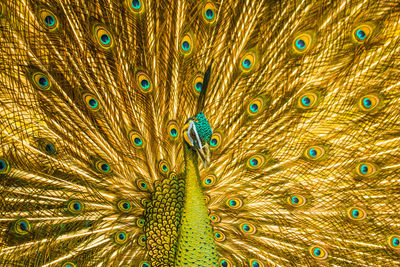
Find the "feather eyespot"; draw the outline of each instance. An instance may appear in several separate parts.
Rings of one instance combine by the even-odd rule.
[[[253,225],[249,223],[242,223],[241,225],[240,223],[240,228],[241,232],[245,233],[246,234],[252,234],[256,233],[256,227]]]
[[[258,154],[253,156],[252,156],[248,159],[246,164],[248,168],[254,170],[254,169],[258,169],[264,166],[264,165],[266,161],[264,156],[260,154]]]
[[[208,187],[212,186],[216,183],[216,179],[217,180],[215,175],[211,174],[209,175],[207,175],[202,181],[203,186]]]
[[[76,264],[71,262],[66,262],[62,264],[62,267],[76,267]]]
[[[259,260],[254,259],[250,259],[249,262],[250,262],[250,266],[253,267],[265,267],[265,264]]]
[[[237,198],[232,198],[228,200],[227,199],[226,205],[230,208],[234,209],[238,209],[242,207],[243,203],[243,201],[241,199]]]
[[[102,160],[97,160],[95,164],[95,168],[99,173],[108,174],[112,172],[112,170],[109,164]]]
[[[321,259],[325,259],[329,256],[328,255],[327,251],[323,248],[319,246],[312,246],[310,249],[310,253],[313,258],[323,260]]]
[[[265,108],[267,104],[266,100],[264,99],[265,98],[260,96],[255,98],[247,104],[247,111],[248,115],[252,116],[259,115]]]
[[[165,160],[161,160],[159,163],[159,168],[160,172],[164,174],[168,174],[169,170],[169,165]]]
[[[117,205],[118,209],[122,212],[128,212],[132,210],[132,206],[130,202],[125,200],[120,200]]]
[[[199,95],[201,91],[203,85],[203,81],[204,79],[203,74],[199,73],[194,76],[194,77],[192,81],[192,88],[195,95]]]
[[[144,227],[145,224],[145,220],[143,219],[138,219],[137,218],[136,225],[141,228]]]
[[[153,89],[153,85],[151,80],[148,74],[144,73],[146,72],[139,71],[136,75],[136,80],[138,88],[144,93],[148,93],[152,91]]]
[[[150,264],[146,262],[141,262],[140,265],[140,267],[150,267]]]
[[[225,241],[226,237],[225,236],[222,232],[218,231],[214,232],[214,240],[218,242],[222,242]]]
[[[44,9],[39,11],[39,20],[42,25],[46,30],[53,31],[57,30],[59,23],[57,16],[55,16],[55,14],[49,10],[46,10]]]
[[[144,180],[140,179],[136,181],[136,183],[139,189],[139,190],[143,191],[147,191],[148,190],[148,186],[146,182]]]
[[[209,142],[210,146],[210,150],[215,150],[219,148],[221,144],[222,140],[222,135],[220,133],[216,132],[215,131],[212,135],[212,136]]]
[[[400,247],[400,236],[398,235],[393,235],[389,237],[388,242],[389,246],[394,249],[399,249]]]
[[[146,244],[146,239],[145,235],[141,235],[138,237],[138,241],[137,241],[140,246],[144,247]]]
[[[366,218],[367,214],[364,209],[356,207],[353,207],[349,209],[347,213],[349,218],[353,220],[362,220]]]
[[[216,8],[212,3],[208,3],[203,7],[202,11],[203,19],[204,19],[206,23],[213,24],[216,20]]]
[[[298,106],[303,109],[310,109],[314,107],[318,104],[318,98],[319,100],[318,94],[313,92],[308,92],[310,93],[306,93],[300,96],[298,100]]]
[[[83,96],[83,101],[84,99],[85,104],[89,110],[96,111],[98,111],[100,109],[100,105],[98,99],[93,95],[89,93],[85,93]]]
[[[144,2],[143,4],[141,0],[126,0],[129,8],[132,12],[136,14],[143,13],[144,9]]]
[[[304,153],[306,158],[312,160],[317,160],[322,158],[325,154],[325,150],[323,147],[319,146],[312,146],[308,148],[307,148]]]
[[[179,138],[179,133],[178,124],[174,121],[169,121],[167,125],[167,129],[169,137],[174,140],[177,140],[178,136]]]
[[[219,266],[224,267],[231,267],[233,266],[230,260],[229,260],[225,258],[220,258],[219,262]]]
[[[55,145],[49,141],[45,139],[40,139],[38,143],[39,143],[39,149],[43,152],[49,155],[53,155],[57,153],[57,151]],[[0,170],[1,172],[1,168]]]
[[[3,159],[5,158],[0,158],[0,174],[7,174],[10,170],[10,165],[8,161],[9,160]]]
[[[362,43],[368,40],[370,37],[373,31],[373,29],[370,25],[364,24],[354,28],[352,32],[352,39],[357,43]]]
[[[102,48],[106,50],[107,50],[111,49],[114,45],[114,39],[111,33],[108,29],[101,25],[97,25],[93,28],[93,32],[94,38],[98,45]]]
[[[78,214],[83,212],[85,207],[83,202],[82,202],[78,200],[71,200],[67,202],[67,209],[70,213],[74,214]]]
[[[293,42],[292,47],[295,53],[300,54],[302,54],[308,51],[310,48],[313,42],[313,36],[309,33],[303,33],[294,38]]]
[[[31,229],[31,225],[29,221],[26,219],[18,219],[14,224],[14,228],[15,232],[19,235],[25,235],[29,233]]]
[[[287,200],[288,204],[294,207],[300,207],[306,204],[306,198],[300,195],[294,195],[287,198]]]
[[[253,52],[248,52],[241,58],[240,65],[241,70],[246,73],[252,71],[250,70],[254,69],[255,64],[256,56]]]
[[[43,91],[47,91],[51,89],[51,83],[47,76],[43,73],[41,72],[37,72],[33,74],[32,78],[34,86],[38,89]]]
[[[211,214],[210,213],[209,218],[212,223],[217,223],[221,221],[219,220],[221,220],[219,216],[215,214]]]
[[[368,112],[373,110],[377,107],[378,107],[381,101],[379,96],[374,94],[369,94],[360,98],[358,104],[361,110]]]
[[[127,235],[126,231],[117,231],[114,235],[114,240],[117,244],[121,245],[127,242],[128,240],[128,233]]]
[[[375,165],[371,163],[363,162],[365,163],[361,163],[357,164],[356,169],[357,174],[364,177],[372,176],[376,171],[377,169]]]
[[[131,143],[136,149],[142,149],[144,147],[145,143],[143,137],[136,131],[133,130],[129,132],[128,136]]]
[[[182,54],[186,56],[190,55],[193,49],[193,40],[191,35],[189,34],[187,34],[181,39],[179,49]]]

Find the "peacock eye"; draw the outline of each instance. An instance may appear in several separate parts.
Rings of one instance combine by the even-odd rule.
[[[130,212],[128,211],[132,210],[132,206],[130,202],[124,200],[120,200],[122,201],[119,201],[117,205],[118,209],[122,212]]]
[[[210,214],[209,217],[210,221],[214,223],[220,222],[220,220],[221,220],[219,216],[215,214]]]
[[[304,94],[299,97],[298,104],[299,108],[304,109],[310,109],[314,107],[318,104],[318,94],[314,92],[310,92]]]
[[[178,134],[179,132],[177,123],[174,121],[169,121],[167,125],[167,130],[170,136],[173,140],[176,140],[178,136]]]
[[[101,25],[97,25],[93,27],[93,32],[94,38],[98,45],[102,48],[106,50],[111,49],[114,45],[114,40],[109,30],[105,27]]]
[[[169,169],[169,165],[168,164],[165,160],[161,160],[159,164],[159,168],[160,172],[164,174],[168,174]]]
[[[303,206],[306,202],[306,198],[300,195],[294,195],[287,198],[287,200],[288,204],[294,207],[299,207]]]
[[[42,25],[46,30],[50,31],[54,31],[58,28],[59,24],[57,16],[52,12],[49,10],[43,9],[39,11],[39,20]]]
[[[212,134],[209,144],[210,144],[210,149],[214,151],[215,150],[219,148],[221,144],[222,139],[222,135],[219,133],[216,132]]]
[[[136,223],[139,228],[140,226],[140,228],[144,226],[145,224],[145,220],[143,219],[137,219]]]
[[[89,93],[87,93],[83,95],[83,99],[88,109],[94,111],[98,111],[100,108],[99,102],[95,96]]]
[[[265,163],[265,157],[263,155],[259,154],[252,156],[248,159],[246,164],[249,169],[258,169],[262,167]]]
[[[141,262],[140,265],[142,267],[150,267],[149,263],[145,262]]]
[[[15,232],[19,235],[26,235],[31,229],[31,225],[29,221],[25,219],[18,219],[14,224],[14,228]]]
[[[217,230],[214,234],[214,238],[217,242],[221,242],[225,241],[226,237],[225,236],[222,232],[218,231]]]
[[[303,33],[294,38],[292,47],[293,47],[294,52],[298,54],[302,54],[308,51],[312,45],[313,39],[312,35],[308,33]]]
[[[0,174],[6,174],[8,173],[10,169],[10,165],[8,161],[5,159],[0,159]]]
[[[191,35],[190,34],[186,34],[181,40],[179,49],[182,54],[186,56],[191,54],[191,53],[193,49],[193,40]]]
[[[66,262],[62,264],[62,267],[76,267],[78,266],[74,263],[70,262]]]
[[[370,94],[364,96],[359,99],[359,104],[358,104],[362,111],[369,112],[373,110],[377,107],[378,107],[381,101],[379,96],[374,94]]]
[[[360,163],[356,166],[356,170],[357,174],[363,177],[368,177],[374,175],[377,169],[375,165],[371,163],[365,162],[361,163]]]
[[[238,198],[231,198],[233,199],[229,199],[226,203],[226,205],[230,208],[235,209],[239,209],[243,204],[242,200]]]
[[[219,261],[219,266],[224,267],[231,267],[233,266],[230,260],[229,260],[225,258],[221,258]]]
[[[362,43],[368,40],[373,30],[371,26],[369,25],[364,24],[354,28],[352,32],[352,39],[357,43]]]
[[[83,212],[84,208],[84,203],[78,200],[72,200],[67,203],[67,208],[70,213],[74,214],[78,214],[82,212]]]
[[[394,249],[399,249],[400,247],[400,236],[396,235],[392,235],[394,236],[390,236],[388,240],[389,244],[390,247]]]
[[[136,131],[132,130],[133,131],[130,131],[128,135],[132,145],[137,149],[142,149],[144,146],[144,140],[142,136]]]
[[[146,182],[144,180],[140,179],[141,180],[137,180],[137,183],[136,181],[138,188],[142,191],[146,191],[148,190],[148,186]]]
[[[365,210],[361,208],[357,207],[353,207],[349,209],[347,213],[350,219],[355,220],[362,220],[366,218],[367,214]]]
[[[153,87],[153,85],[149,76],[149,75],[144,72],[138,72],[136,75],[137,85],[140,90],[144,93],[148,93],[152,91]]]
[[[138,244],[143,247],[146,245],[146,239],[145,235],[140,235],[138,238]]]
[[[125,0],[128,7],[131,12],[135,14],[139,14],[144,12],[144,3],[140,0]]]
[[[253,267],[265,267],[265,264],[262,262],[258,260],[252,259],[250,259],[250,266]]]
[[[246,73],[247,72],[251,71],[254,67],[256,58],[255,54],[252,52],[247,52],[241,59],[241,63],[240,67],[242,71]]]
[[[203,178],[202,182],[203,186],[207,187],[212,186],[216,183],[216,179],[217,180],[215,175],[211,174],[209,175],[208,175],[204,178]]]
[[[127,237],[128,237],[126,232],[124,231],[117,231],[114,235],[114,240],[116,243],[121,245],[122,244],[126,243],[128,239]]]
[[[36,88],[43,91],[47,91],[51,89],[51,83],[48,78],[44,73],[40,72],[37,72],[32,75],[32,77],[33,83]]]
[[[256,231],[256,227],[253,225],[249,223],[243,223],[240,225],[240,229],[243,233],[250,234],[254,234]]]
[[[310,253],[313,258],[318,259],[325,259],[329,256],[328,255],[327,251],[323,248],[319,246],[314,246],[310,248]]]
[[[325,155],[325,149],[323,147],[319,146],[311,146],[305,150],[305,154],[306,158],[307,158],[311,160],[317,160],[321,158]]]
[[[99,173],[108,174],[112,172],[112,170],[109,164],[102,160],[98,160],[97,162],[96,160],[95,167],[96,169]]]
[[[212,3],[208,3],[203,7],[202,12],[203,18],[206,23],[213,24],[216,20],[216,16],[215,11],[216,13],[216,8]]]
[[[203,85],[203,80],[204,78],[202,74],[200,73],[199,73],[193,78],[192,83],[193,92],[197,95],[200,93]]]

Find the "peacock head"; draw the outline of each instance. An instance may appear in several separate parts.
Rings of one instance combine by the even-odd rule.
[[[209,143],[211,139],[213,132],[211,127],[207,119],[204,114],[205,113],[200,112],[194,117],[189,118],[183,128],[183,135],[186,142],[191,148],[195,149],[198,154],[202,159],[205,168],[210,162],[210,156]]]

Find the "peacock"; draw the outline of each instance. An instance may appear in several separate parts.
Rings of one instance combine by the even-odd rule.
[[[400,261],[400,3],[396,0],[173,0],[0,0],[0,266],[39,266],[52,267],[111,266],[170,267],[181,266],[263,267],[272,266],[399,266]]]

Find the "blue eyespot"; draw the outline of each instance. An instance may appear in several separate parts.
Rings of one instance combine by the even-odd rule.
[[[248,59],[244,59],[242,63],[242,64],[245,69],[249,69],[251,65],[251,61]]]
[[[355,208],[352,212],[352,216],[356,218],[359,216],[359,211],[356,209]]]
[[[237,203],[235,200],[231,200],[230,199],[229,204],[234,207],[235,205],[236,207]]]
[[[101,34],[100,40],[101,38],[101,42],[105,45],[108,45],[111,41],[111,39],[109,35],[107,34],[103,34],[102,36]]]
[[[81,205],[78,203],[74,203],[73,206],[74,210],[79,211],[81,209]]]
[[[251,159],[250,162],[251,166],[256,167],[258,164],[258,160],[256,159]]]
[[[135,137],[137,138],[134,138],[134,141],[137,146],[143,145],[142,144],[143,142],[142,141],[139,137]]]
[[[212,9],[208,9],[205,11],[205,15],[207,19],[212,19],[214,17],[214,13]]]
[[[211,179],[206,179],[206,184],[209,184],[213,181]]]
[[[250,227],[248,225],[244,225],[243,228],[243,230],[247,232],[250,231]]]
[[[254,261],[253,260],[252,266],[255,267],[260,267],[260,264],[258,262]]]
[[[50,27],[54,26],[55,24],[55,20],[53,16],[51,15],[47,15],[44,20],[46,25]]]
[[[310,98],[308,97],[303,97],[302,100],[302,104],[306,106],[309,106],[311,102]]]
[[[168,171],[168,167],[165,165],[162,166],[163,171]]]
[[[213,138],[212,140],[211,138],[210,145],[214,147],[218,145],[218,142],[216,138]]]
[[[215,233],[215,237],[220,238],[221,236],[221,234],[219,233]]]
[[[143,262],[142,267],[150,267],[150,265],[146,263],[144,263]]]
[[[368,98],[364,98],[363,101],[363,106],[366,108],[370,108],[372,105],[372,101]]]
[[[188,41],[184,41],[183,43],[182,41],[182,49],[185,51],[189,51],[190,47],[190,43]]]
[[[150,85],[149,81],[145,79],[143,79],[140,84],[142,85],[140,86],[144,89],[148,89]]]
[[[228,267],[228,265],[227,261],[223,260],[220,262],[220,263],[222,267]]]
[[[258,105],[257,104],[254,104],[250,105],[250,107],[251,111],[255,113],[256,112],[258,111]]]
[[[47,143],[45,146],[45,149],[48,154],[52,154],[54,151],[55,150],[53,145],[51,143]]]
[[[361,165],[360,170],[362,174],[367,174],[368,172],[368,166],[364,164],[365,165]]]
[[[201,82],[197,82],[195,85],[196,90],[199,92],[201,91],[202,87],[202,83]]]
[[[321,254],[321,250],[318,248],[314,249],[314,252],[313,252],[315,256],[320,256]]]
[[[366,33],[362,30],[360,29],[356,31],[356,33],[357,37],[361,40],[364,40],[366,37]]]
[[[316,157],[317,156],[317,152],[316,149],[310,149],[309,151],[309,155],[312,157]]]
[[[90,107],[95,108],[99,107],[98,106],[98,102],[94,99],[92,99],[94,98],[90,99],[88,103],[89,103]]]
[[[124,240],[125,238],[125,234],[121,233],[120,232],[119,237],[120,240]]]
[[[129,209],[130,208],[130,204],[126,202],[122,204],[122,205],[124,209]]]
[[[141,187],[145,189],[147,187],[146,183],[141,183]]]
[[[400,245],[400,241],[399,238],[393,238],[392,241],[393,246],[397,246],[396,247]]]
[[[4,160],[0,160],[0,171],[1,171],[5,170],[7,165]]]
[[[105,172],[109,171],[110,169],[109,165],[105,163],[104,163],[101,165],[101,169]]]
[[[177,130],[175,129],[171,129],[171,131],[170,132],[172,137],[176,137],[177,135]]]
[[[136,10],[140,9],[141,5],[141,2],[138,0],[132,0],[131,3],[132,7]]]
[[[304,40],[302,39],[298,39],[296,42],[296,47],[301,50],[303,50],[305,48],[306,44]]]
[[[48,85],[48,81],[46,77],[42,76],[43,77],[40,77],[38,81],[40,86],[44,88],[45,87]]]
[[[299,201],[298,197],[292,197],[291,200],[293,204],[298,204],[299,202]]]
[[[20,222],[19,226],[22,231],[26,231],[28,228],[27,224],[24,222]]]

